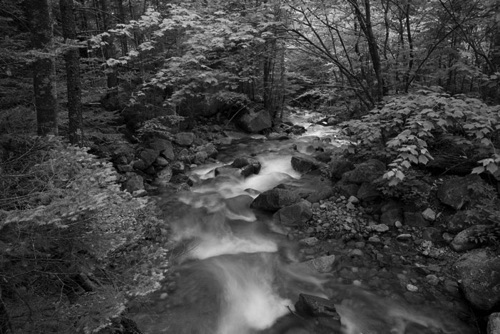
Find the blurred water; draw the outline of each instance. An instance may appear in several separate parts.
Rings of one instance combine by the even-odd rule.
[[[293,121],[308,128],[308,132],[292,140],[274,141],[264,141],[260,135],[252,138],[232,132],[233,143],[222,150],[219,157],[224,163],[205,165],[194,169],[192,173],[198,181],[189,192],[179,193],[168,201],[173,205],[163,208],[173,234],[172,238],[179,246],[180,251],[176,257],[173,272],[175,288],[170,291],[166,283],[163,289],[151,295],[149,305],[132,309],[134,319],[145,333],[152,334],[166,333],[171,334],[244,334],[265,333],[279,318],[292,313],[299,292],[323,297],[337,296],[338,313],[342,316],[343,334],[404,334],[409,324],[418,324],[417,330],[432,328],[439,330],[424,333],[438,333],[445,325],[432,317],[422,315],[419,311],[407,309],[404,305],[344,286],[324,288],[328,277],[299,262],[296,245],[289,240],[267,214],[253,211],[249,206],[257,193],[271,189],[284,182],[292,184],[301,182],[302,176],[292,168],[290,161],[294,150],[304,154],[313,154],[318,144],[340,146],[340,142],[335,139],[339,130],[321,126],[311,126],[309,121],[319,116],[305,114],[292,116]],[[229,175],[215,176],[214,169],[230,162],[240,155],[253,155],[262,165],[260,173],[246,178]]]

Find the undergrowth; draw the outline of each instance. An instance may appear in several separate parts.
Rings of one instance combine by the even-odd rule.
[[[500,106],[488,106],[479,100],[462,96],[451,97],[447,94],[422,90],[418,92],[393,98],[386,103],[381,109],[374,109],[360,119],[351,120],[341,124],[346,132],[354,138],[354,144],[349,148],[350,152],[365,158],[379,158],[389,163],[390,168],[384,176],[390,186],[394,186],[400,183],[405,177],[408,171],[415,165],[425,166],[435,158],[430,151],[443,152],[440,147],[442,142],[447,142],[458,148],[455,155],[459,156],[466,151],[471,151],[475,154],[469,159],[473,166],[467,172],[480,173],[488,173],[497,177],[500,164],[500,153],[498,149],[500,145]]]
[[[3,158],[1,165],[3,174],[2,180],[7,186],[2,194],[0,216],[0,300],[8,314],[2,314],[15,333],[96,333],[110,325],[123,314],[127,300],[131,296],[145,294],[157,288],[168,263],[167,250],[163,248],[167,240],[167,230],[162,221],[156,218],[156,207],[145,199],[138,199],[121,190],[116,182],[116,174],[111,164],[100,160],[88,153],[86,149],[68,145],[55,138],[27,138],[24,152],[16,152]]]

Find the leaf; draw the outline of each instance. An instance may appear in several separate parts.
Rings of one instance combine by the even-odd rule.
[[[395,177],[400,180],[402,181],[403,180],[405,176],[403,172],[399,170],[396,173]]]
[[[424,164],[424,165],[428,163],[429,159],[428,160],[427,156],[423,155],[420,155],[418,158],[419,163]]]
[[[406,168],[410,168],[411,167],[411,163],[407,160],[406,160],[402,162],[401,165]]]
[[[485,168],[492,174],[496,173],[498,169],[498,165],[494,163],[491,163]]]
[[[484,172],[485,170],[486,169],[482,166],[478,166],[480,167],[475,167],[472,171],[471,173],[474,174],[480,174]]]
[[[482,144],[486,146],[488,146],[493,145],[490,139],[486,138],[483,138],[481,141]]]

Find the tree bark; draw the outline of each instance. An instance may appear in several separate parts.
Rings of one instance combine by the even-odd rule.
[[[38,51],[37,58],[33,64],[33,75],[35,104],[37,119],[37,133],[41,136],[58,134],[57,121],[57,105],[55,64],[54,57],[49,49],[53,41],[53,35],[52,20],[48,0],[26,0],[26,13],[30,23],[32,42],[33,48]]]
[[[362,12],[358,3],[358,0],[349,0],[353,8],[361,29],[366,37],[373,68],[377,82],[376,92],[377,100],[381,100],[385,93],[385,86],[382,74],[380,57],[378,49],[378,44],[375,37],[371,20],[371,5],[370,0],[363,0],[364,4],[364,15]]]
[[[71,143],[83,145],[83,126],[82,115],[81,92],[80,63],[79,50],[75,47],[71,47],[64,55],[66,65],[68,106],[69,126],[68,135]],[[63,36],[65,40],[76,40],[76,27],[74,11],[74,4],[73,0],[60,0],[59,3],[61,16]]]
[[[116,53],[114,45],[114,38],[110,35],[103,38],[103,41],[107,43],[103,48],[104,56],[106,60],[110,59],[115,57]],[[101,6],[103,14],[103,24],[104,32],[111,28],[111,16],[109,12],[109,5],[108,0],[101,0]],[[107,85],[108,89],[116,87],[118,85],[118,81],[116,72],[112,67],[107,67],[106,71],[107,77]]]
[[[118,10],[119,23],[125,24],[126,20],[126,12],[122,0],[115,0]],[[127,35],[126,37],[125,35],[120,37],[120,41],[121,45],[122,53],[123,56],[127,55],[128,51]]]

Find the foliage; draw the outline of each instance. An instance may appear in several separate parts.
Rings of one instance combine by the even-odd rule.
[[[478,162],[483,166],[470,171],[476,173],[484,172],[495,173],[498,169],[498,155],[496,150],[499,143],[500,123],[499,107],[490,107],[476,99],[461,96],[452,97],[447,94],[431,92],[422,90],[405,96],[400,96],[390,99],[381,109],[374,109],[360,119],[348,121],[342,124],[345,130],[352,135],[355,144],[350,147],[351,152],[356,152],[364,156],[374,156],[388,160],[391,168],[384,176],[389,185],[398,185],[405,177],[405,172],[414,165],[425,165],[433,158],[429,150],[431,146],[436,146],[440,138],[446,138],[461,146],[472,147],[484,156],[491,156]]]
[[[471,224],[478,222],[485,224],[485,228],[476,230],[474,234],[470,236],[470,240],[473,242],[484,245],[500,245],[500,202],[497,196],[495,189],[491,186],[484,183],[479,183],[472,189],[470,189],[476,198],[482,198],[477,204],[466,210],[466,220]]]
[[[109,325],[111,320],[121,315],[124,309],[127,296],[131,294],[142,294],[158,287],[158,282],[162,279],[166,261],[166,250],[156,243],[161,240],[165,241],[166,233],[161,221],[154,217],[154,206],[146,201],[134,198],[129,194],[120,190],[116,180],[116,174],[111,164],[101,161],[81,148],[66,145],[52,137],[45,149],[38,153],[40,158],[26,170],[26,178],[35,185],[46,185],[34,188],[36,194],[17,206],[24,208],[0,212],[0,266],[1,278],[0,287],[8,307],[13,327],[24,333],[45,332],[68,333],[94,333]]]
[[[119,59],[109,59],[106,63],[110,66],[134,65],[138,60],[154,57],[163,59],[155,69],[144,76],[145,85],[135,95],[139,97],[144,94],[143,90],[151,86],[172,92],[165,103],[180,108],[194,101],[208,101],[221,91],[235,92],[244,84],[250,84],[259,79],[259,61],[262,57],[258,48],[263,48],[268,41],[275,37],[271,30],[279,23],[273,22],[268,7],[262,4],[243,16],[240,12],[225,11],[220,8],[192,8],[187,4],[182,6],[170,4],[167,11],[161,13],[150,7],[139,20],[133,20],[126,24],[119,24],[116,28],[102,34],[94,36],[92,40],[95,46],[102,46],[107,35],[125,36],[130,38],[140,33],[144,41]]]

